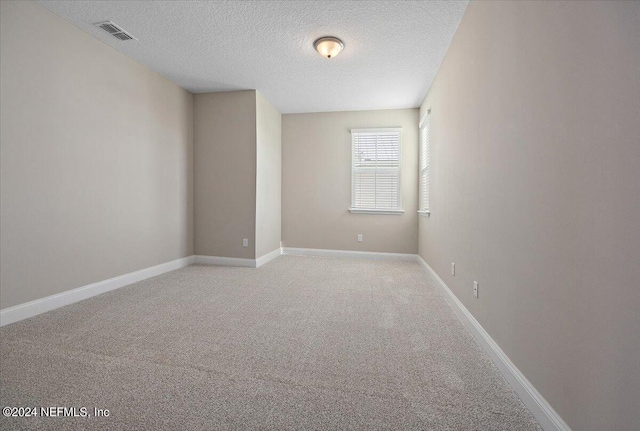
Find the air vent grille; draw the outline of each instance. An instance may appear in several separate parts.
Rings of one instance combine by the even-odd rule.
[[[115,37],[121,40],[129,40],[133,39],[131,36],[126,33],[122,32],[118,33],[111,34]]]
[[[111,21],[96,23],[95,25],[107,32],[114,37],[118,39],[123,41],[130,40],[135,40],[135,38],[124,30]]]

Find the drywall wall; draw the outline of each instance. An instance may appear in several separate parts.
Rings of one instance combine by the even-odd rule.
[[[287,114],[282,116],[282,235],[284,246],[289,247],[405,253],[417,253],[417,198],[418,108],[395,110],[338,112],[301,114]],[[402,200],[405,212],[401,215],[383,215],[353,214],[348,211],[351,200],[351,128],[380,128],[384,127],[403,127],[401,178]],[[363,234],[364,242],[357,242],[357,234]]]
[[[0,143],[1,149],[0,238],[0,300],[2,309],[193,254],[192,139],[192,95],[154,72],[95,39],[38,5],[30,2],[1,1],[0,10]]]
[[[431,218],[420,217],[420,253],[538,390],[574,430],[588,431],[640,429],[638,406],[640,390],[640,136],[640,2],[471,2],[422,107],[423,114],[431,107]],[[472,297],[473,280],[480,282],[479,299]],[[450,262],[456,262],[456,277],[449,275]]]
[[[260,257],[280,248],[281,234],[281,115],[260,93],[256,92],[256,224],[256,257]]]
[[[194,94],[194,160],[195,254],[200,255],[254,259],[256,250],[255,242],[256,222],[256,92],[252,90],[243,91]],[[247,247],[243,247],[242,238],[247,238],[249,242]]]

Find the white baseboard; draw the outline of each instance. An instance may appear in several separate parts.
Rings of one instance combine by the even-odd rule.
[[[532,414],[542,428],[546,431],[571,431],[570,427],[565,423],[559,415],[513,363],[497,344],[431,267],[418,255],[418,261],[426,271],[434,277],[448,302],[465,325],[472,333],[503,375],[509,384]]]
[[[283,254],[282,249],[283,248],[277,248],[271,252],[260,257],[256,259],[256,269],[276,258]]]
[[[104,293],[171,271],[190,265],[194,260],[193,256],[189,256],[130,273],[108,279],[56,294],[4,309],[0,310],[0,326],[4,326],[22,320]]]
[[[0,310],[0,327],[16,322],[104,293],[171,271],[196,263],[203,264],[255,268],[263,265],[281,255],[281,249],[279,248],[272,252],[257,259],[248,259],[208,256],[190,256],[161,264],[70,290]]]
[[[285,248],[273,251],[257,259],[247,259],[197,255],[179,259],[84,286],[0,310],[0,327],[16,322],[113,290],[195,263],[254,268],[261,266],[283,254],[329,257],[345,257],[369,259],[392,259],[408,261],[418,261],[436,280],[446,299],[463,322],[476,338],[511,386],[545,431],[571,431],[571,429],[514,364],[437,274],[420,256],[413,254],[367,252],[335,250],[299,248]]]
[[[199,264],[222,266],[244,267],[251,268],[256,268],[256,260],[254,259],[239,258],[223,257],[216,256],[194,255],[194,263]]]
[[[377,260],[386,259],[409,261],[416,261],[418,255],[414,254],[393,253],[377,252],[351,251],[341,250],[320,249],[300,248],[294,248],[284,247],[282,254],[287,255],[300,255],[322,257],[341,257],[367,259]]]
[[[257,268],[280,256],[283,250],[279,248],[271,252],[256,259],[237,258],[213,256],[198,255],[194,256],[194,263],[199,264],[222,266],[244,267],[249,268]]]

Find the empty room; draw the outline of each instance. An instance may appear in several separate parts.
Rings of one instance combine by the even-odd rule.
[[[171,1],[0,0],[0,407],[0,430],[275,430],[640,431],[640,1],[287,1],[283,0]]]

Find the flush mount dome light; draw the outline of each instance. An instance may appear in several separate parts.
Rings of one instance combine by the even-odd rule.
[[[338,55],[342,51],[344,47],[344,43],[339,39],[335,37],[327,36],[317,39],[314,43],[314,47],[320,55],[329,59]]]

